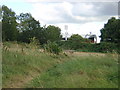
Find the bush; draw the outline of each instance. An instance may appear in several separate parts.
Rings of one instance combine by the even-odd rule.
[[[95,44],[87,43],[83,43],[75,42],[77,43],[73,42],[65,41],[67,42],[63,42],[65,43],[61,46],[66,47],[69,49],[73,49],[78,51],[89,52],[104,52],[102,53],[113,52],[115,49],[115,51],[119,51],[120,49],[120,48],[118,48],[117,44],[113,43],[102,42],[100,43]]]
[[[47,44],[44,45],[45,52],[46,51],[50,53],[57,54],[58,55],[62,50],[58,45],[57,43],[48,41]]]
[[[104,42],[97,44],[94,45],[94,51],[101,52],[106,52],[104,53],[108,52],[112,52],[113,50],[117,50],[117,47],[115,43],[111,43]]]
[[[66,41],[61,41],[57,42],[59,46],[60,46],[64,49],[68,49],[80,51],[85,52],[100,52],[104,53],[116,51],[119,53],[120,53],[120,44],[107,42],[95,43],[97,44],[87,42],[83,42],[72,40],[74,41],[68,40]]]
[[[92,44],[86,43],[82,44],[82,47],[79,47],[79,51],[92,52],[103,52],[101,53],[113,52],[114,50],[117,51],[117,47],[115,43],[111,43],[101,42],[103,43]]]
[[[35,37],[31,38],[30,39],[30,43],[29,44],[30,48],[34,48],[35,49],[39,47],[40,45],[39,40]]]

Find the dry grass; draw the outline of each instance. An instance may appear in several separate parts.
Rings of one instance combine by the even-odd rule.
[[[3,87],[6,88],[18,88],[27,87],[32,88],[30,87],[41,88],[87,88],[91,87],[92,88],[117,88],[118,82],[117,83],[118,77],[117,79],[118,70],[118,66],[117,68],[118,62],[118,54],[116,53],[110,54],[112,53],[105,53],[107,54],[101,53],[92,53],[69,51],[69,50],[64,52],[59,55],[50,55],[43,51],[43,49],[36,49],[27,47],[27,44],[23,44],[9,43],[8,42],[4,44],[9,48],[7,50],[3,48]]]

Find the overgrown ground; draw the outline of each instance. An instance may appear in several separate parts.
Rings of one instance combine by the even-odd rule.
[[[32,88],[30,87],[41,88],[118,88],[118,54],[114,53],[115,54],[105,53],[107,54],[99,53],[93,53],[73,52],[66,52],[66,54],[63,53],[59,55],[52,55],[42,51],[41,49],[36,49],[26,44],[19,44],[8,42],[6,42],[5,45],[4,49],[2,53],[2,57],[3,59],[2,64],[3,78],[2,76],[3,82],[3,86],[4,88],[9,87],[7,88],[17,87]]]
[[[2,87],[2,46],[0,41],[0,90]]]

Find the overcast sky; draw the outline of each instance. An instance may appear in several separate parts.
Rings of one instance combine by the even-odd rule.
[[[100,38],[99,37],[100,33],[100,29],[103,28],[105,23],[107,23],[107,20],[114,16],[114,17],[118,18],[118,0],[88,0],[90,1],[86,0],[2,0],[2,5],[5,5],[12,9],[12,10],[16,12],[17,16],[18,15],[23,12],[24,13],[31,13],[32,15],[35,19],[40,21],[41,25],[54,25],[60,27],[62,31],[61,33],[64,35],[65,31],[64,26],[67,25],[68,25],[68,31],[69,35],[74,34],[79,34],[83,36],[92,32],[92,34],[96,34],[98,38],[98,42],[100,42]]]

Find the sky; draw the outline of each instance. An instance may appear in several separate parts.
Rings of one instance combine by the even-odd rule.
[[[45,25],[52,25],[57,26],[61,28],[61,32],[64,37],[66,31],[65,29],[65,25],[69,26],[68,27],[67,32],[68,32],[68,36],[70,36],[73,34],[79,34],[83,36],[83,37],[91,32],[92,34],[96,34],[98,39],[98,44],[100,41],[100,37],[99,39],[100,33],[100,29],[102,29],[103,28],[105,23],[107,23],[108,19],[112,18],[110,17],[114,17],[118,18],[118,0],[80,0],[1,0],[1,5],[5,5],[12,9],[12,10],[16,12],[17,16],[18,15],[21,13],[31,13],[34,18],[39,21],[42,26]]]

